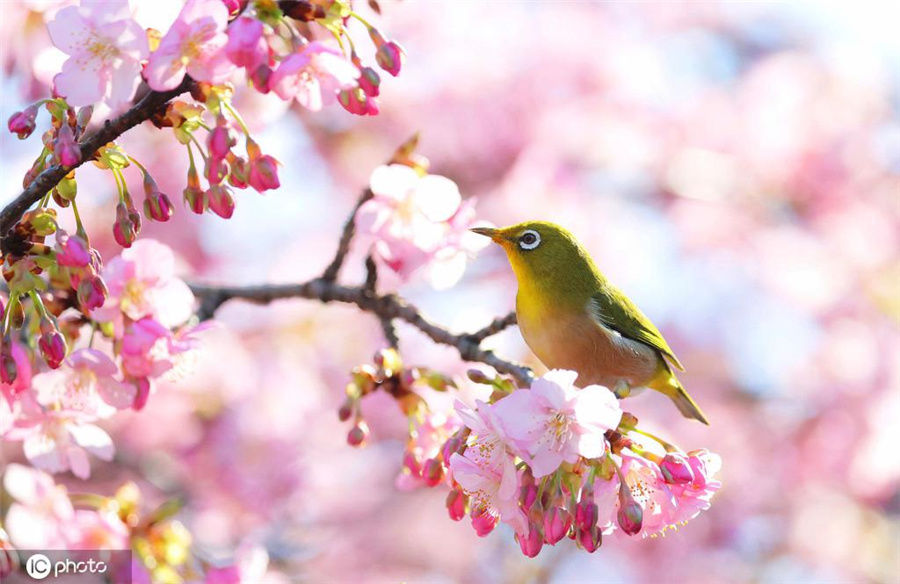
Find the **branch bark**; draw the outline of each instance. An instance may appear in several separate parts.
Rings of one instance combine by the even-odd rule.
[[[99,148],[119,137],[127,131],[148,119],[170,100],[177,96],[190,90],[195,81],[186,76],[181,84],[174,89],[164,92],[150,91],[128,110],[116,118],[105,121],[102,127],[84,139],[80,143],[82,158],[75,166],[52,165],[43,171],[11,202],[0,213],[0,248],[4,254],[8,252],[5,243],[6,236],[28,209],[42,198],[70,172],[93,158]]]
[[[200,318],[210,318],[223,303],[231,299],[240,299],[259,304],[265,304],[281,299],[302,298],[326,302],[339,302],[353,304],[362,310],[373,314],[383,322],[397,319],[407,322],[421,331],[434,342],[455,347],[463,360],[487,364],[501,373],[512,375],[520,385],[529,385],[533,375],[529,368],[500,358],[491,351],[480,347],[480,342],[492,333],[483,332],[497,327],[496,322],[509,322],[509,316],[500,319],[476,333],[465,334],[455,334],[425,318],[416,307],[394,294],[377,295],[364,286],[356,287],[344,286],[322,278],[317,278],[300,284],[247,286],[216,286],[201,284],[191,284],[191,289],[201,300]]]

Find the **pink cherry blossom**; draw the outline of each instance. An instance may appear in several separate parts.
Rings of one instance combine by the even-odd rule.
[[[228,58],[224,50],[228,40],[226,29],[228,18],[228,10],[220,0],[188,0],[170,29],[161,40],[158,49],[151,54],[145,72],[148,84],[153,90],[164,91],[178,87],[187,72],[195,80],[216,84],[225,81],[234,69],[234,65]]]
[[[263,32],[264,28],[262,22],[256,19],[242,16],[230,24],[227,31],[228,41],[225,50],[227,56],[235,65],[244,67],[249,71],[253,71],[261,65],[265,65],[268,61],[268,47]]]
[[[325,103],[333,99],[340,90],[354,88],[360,71],[338,51],[314,40],[299,52],[289,55],[274,72],[269,81],[269,89],[285,100],[296,99],[300,104],[312,111],[319,111]]]
[[[563,461],[575,463],[579,456],[594,458],[602,456],[606,450],[605,432],[618,426],[622,413],[616,398],[608,389],[600,386],[589,386],[579,390],[574,385],[577,374],[571,371],[553,370],[533,382],[530,389],[516,391],[495,403],[493,408],[503,432],[507,436],[514,451],[530,465],[536,477],[542,477],[555,471]]]
[[[357,215],[357,225],[361,233],[371,238],[374,255],[404,279],[425,265],[433,265],[428,277],[434,287],[445,288],[456,282],[462,274],[468,256],[487,245],[468,231],[474,220],[474,211],[471,203],[461,205],[461,196],[455,183],[445,177],[437,175],[421,175],[414,169],[404,165],[394,164],[379,167],[371,174],[370,187],[374,197],[362,205]]]
[[[4,523],[13,543],[21,549],[66,549],[71,541],[72,523],[75,513],[65,487],[56,485],[51,476],[44,472],[15,463],[6,466],[3,482],[6,491],[14,500],[9,506]]]
[[[16,421],[15,426],[4,436],[10,440],[22,440],[24,455],[36,467],[52,473],[63,472],[70,469],[78,478],[87,479],[90,475],[90,465],[87,453],[91,453],[103,460],[111,460],[115,450],[111,438],[102,428],[84,420],[90,419],[83,414],[79,415],[70,411],[62,411],[50,409],[34,411]]]
[[[123,336],[121,352],[123,371],[131,378],[143,378],[158,377],[173,367],[170,350],[171,332],[165,327],[150,317],[142,319],[127,326]]]
[[[440,453],[442,445],[461,427],[459,419],[455,417],[451,417],[441,412],[435,412],[427,415],[422,423],[418,424],[410,433],[410,438],[407,444],[403,468],[396,480],[397,488],[409,490],[425,485],[426,481],[423,475],[425,461],[432,460]]]
[[[511,524],[518,531],[524,532],[527,528],[525,516],[518,504],[518,481],[513,457],[508,454],[497,458],[496,464],[490,465],[476,461],[468,455],[468,450],[465,456],[455,453],[451,456],[450,469],[453,479],[469,497],[474,510],[485,513]],[[469,448],[478,449],[478,443]]]
[[[109,550],[128,549],[130,545],[130,530],[119,517],[114,508],[106,507],[99,509],[79,509],[75,512],[69,535],[70,539],[69,549],[81,549],[85,550],[98,549]]]
[[[721,457],[704,449],[688,452],[688,462],[693,473],[694,480],[688,483],[670,485],[670,489],[675,496],[677,507],[673,517],[673,523],[683,523],[697,516],[700,512],[709,508],[711,504],[711,498],[721,487],[721,482],[713,479],[721,467]]]
[[[135,321],[145,317],[151,317],[167,327],[173,327],[186,321],[192,313],[194,297],[187,285],[180,279],[175,277],[175,258],[170,248],[154,240],[144,239],[135,242],[131,248],[125,250],[105,266],[102,273],[109,291],[109,296],[103,306],[92,313],[94,319],[115,324],[117,336],[121,336],[124,327],[123,316]]]
[[[621,469],[622,475],[634,499],[643,509],[641,535],[645,537],[655,535],[664,531],[679,520],[675,497],[657,465],[642,457],[629,454],[623,452]]]
[[[140,81],[141,63],[149,54],[148,44],[145,30],[132,19],[127,0],[84,0],[77,6],[68,6],[59,11],[47,26],[53,44],[69,56],[54,79],[54,87],[59,94],[65,96],[70,105],[83,106],[104,102],[114,109],[130,101]]]

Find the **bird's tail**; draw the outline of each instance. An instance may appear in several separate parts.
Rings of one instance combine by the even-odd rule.
[[[649,384],[649,387],[658,391],[669,397],[674,403],[683,416],[697,420],[707,425],[710,424],[700,408],[683,387],[674,374],[668,371],[668,375],[662,377],[658,382]]]

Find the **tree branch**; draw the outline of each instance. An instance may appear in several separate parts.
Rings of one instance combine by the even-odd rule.
[[[320,277],[300,284],[248,286],[215,286],[200,284],[191,284],[191,289],[201,300],[200,319],[210,318],[223,303],[231,299],[239,298],[253,303],[266,304],[279,299],[304,298],[328,303],[332,301],[353,304],[362,310],[376,315],[382,322],[397,319],[405,321],[421,331],[436,343],[455,347],[463,360],[487,364],[501,373],[512,375],[520,385],[529,386],[533,375],[529,368],[500,358],[491,351],[480,347],[479,335],[488,336],[482,332],[495,328],[498,321],[506,322],[509,316],[496,320],[487,327],[473,334],[455,334],[425,318],[417,308],[394,294],[378,295],[364,287],[347,287]]]
[[[61,181],[69,172],[93,158],[99,148],[117,138],[127,131],[148,119],[159,110],[162,106],[175,97],[190,90],[195,81],[186,75],[181,84],[174,89],[164,92],[150,91],[128,110],[114,119],[105,121],[102,127],[80,142],[81,160],[74,166],[53,165],[43,171],[11,202],[0,213],[0,247],[5,255],[8,251],[5,244],[5,237],[28,209]]]
[[[367,188],[361,194],[344,225],[336,253],[332,261],[327,267],[323,273],[322,278],[327,281],[335,281],[337,277],[338,273],[349,250],[351,242],[355,234],[355,221],[356,213],[362,205],[373,197],[373,192]]]

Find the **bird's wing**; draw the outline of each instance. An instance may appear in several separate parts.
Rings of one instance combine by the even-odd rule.
[[[622,292],[610,286],[603,291],[595,293],[588,304],[588,311],[591,317],[600,324],[619,333],[623,336],[643,343],[655,349],[664,355],[674,366],[683,371],[683,367],[659,331],[647,317]]]

